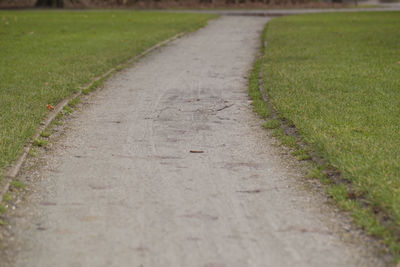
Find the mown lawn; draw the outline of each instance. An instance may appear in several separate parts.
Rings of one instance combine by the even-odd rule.
[[[0,176],[5,167],[18,157],[27,141],[29,141],[47,113],[46,104],[55,105],[62,99],[77,91],[79,86],[87,83],[97,76],[111,68],[133,57],[151,46],[180,32],[191,31],[204,25],[214,16],[198,14],[179,14],[148,12],[117,11],[0,11]]]
[[[400,226],[400,12],[374,12],[372,13],[345,13],[290,16],[272,20],[268,25],[266,31],[266,39],[268,43],[265,53],[265,59],[262,69],[264,88],[268,93],[273,104],[282,116],[294,123],[306,142],[332,165],[339,169],[355,190],[354,195],[362,199],[372,211],[382,211],[394,221],[390,227],[398,234]],[[379,228],[369,229],[372,233],[383,230]]]

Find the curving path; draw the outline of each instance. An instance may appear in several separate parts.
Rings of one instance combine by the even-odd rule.
[[[54,154],[40,172],[42,178],[25,209],[30,211],[15,220],[14,232],[21,251],[16,259],[16,266],[60,267],[65,266],[267,266],[378,266],[383,263],[358,241],[351,242],[340,229],[343,225],[341,217],[325,204],[322,197],[314,196],[298,182],[304,174],[296,165],[283,158],[280,150],[260,126],[261,122],[252,111],[247,91],[247,76],[258,48],[261,33],[268,17],[220,17],[197,32],[175,41],[145,58],[138,64],[116,75],[91,99],[92,103],[69,122],[67,135],[59,143]]]

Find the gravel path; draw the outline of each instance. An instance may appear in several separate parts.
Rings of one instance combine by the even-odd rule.
[[[21,250],[16,260],[16,266],[60,267],[65,266],[329,266],[378,266],[382,263],[365,247],[350,234],[345,234],[340,230],[343,226],[342,218],[319,197],[306,190],[299,181],[304,175],[295,162],[285,160],[281,150],[260,126],[261,122],[252,111],[247,91],[247,75],[258,48],[261,32],[268,18],[258,17],[223,17],[210,22],[209,26],[174,42],[148,56],[135,66],[115,75],[92,99],[93,103],[69,122],[67,135],[58,142],[55,156],[48,157],[48,163],[41,171],[41,179],[22,216],[15,219],[14,233]]]

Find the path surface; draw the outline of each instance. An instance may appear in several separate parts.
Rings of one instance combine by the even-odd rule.
[[[267,18],[253,17],[221,17],[199,31],[176,41],[144,58],[139,64],[113,77],[93,99],[93,103],[70,122],[67,136],[61,140],[56,154],[42,170],[38,191],[28,206],[30,215],[16,219],[15,233],[21,248],[15,266],[61,267],[66,266],[314,266],[379,266],[380,262],[368,254],[364,247],[357,243],[344,242],[335,228],[339,221],[319,199],[297,184],[303,173],[283,160],[273,142],[261,127],[261,121],[253,114],[247,94],[247,74],[258,48],[260,35]],[[200,149],[205,153],[189,153]]]

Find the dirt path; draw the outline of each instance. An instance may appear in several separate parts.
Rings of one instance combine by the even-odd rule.
[[[260,35],[267,18],[253,17],[222,17],[199,31],[176,41],[147,57],[135,66],[120,73],[106,83],[105,88],[96,94],[91,105],[70,122],[67,136],[60,141],[54,157],[49,157],[47,166],[41,170],[41,179],[25,210],[21,208],[24,215],[15,219],[14,232],[21,251],[16,259],[16,266],[186,266],[378,266],[382,263],[359,241],[349,242],[344,240],[356,237],[340,230],[345,224],[333,209],[322,203],[324,199],[305,190],[299,182],[304,174],[292,161],[282,159],[281,150],[260,126],[261,122],[252,111],[247,92],[247,74],[258,48]]]

